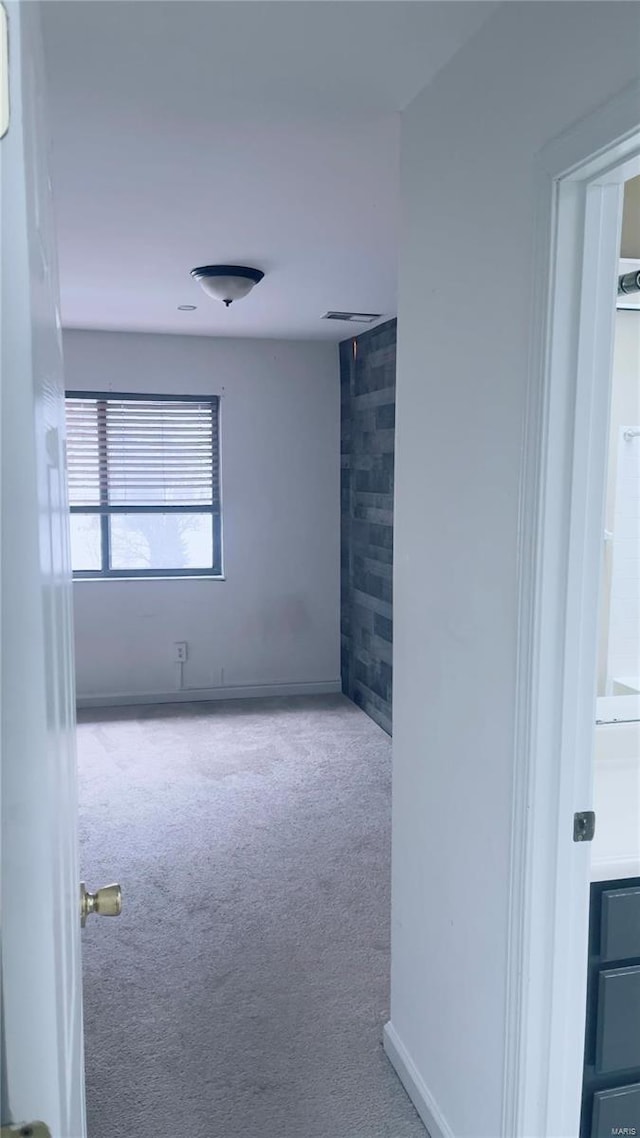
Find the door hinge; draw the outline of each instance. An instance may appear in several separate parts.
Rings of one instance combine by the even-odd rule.
[[[585,811],[574,814],[573,829],[573,842],[588,842],[592,841],[595,833],[596,816],[594,811]]]
[[[7,13],[4,5],[0,2],[0,140],[4,137],[9,128],[10,110],[9,79],[9,55],[8,32],[8,22]]]
[[[18,1124],[4,1125],[0,1128],[0,1138],[51,1138],[51,1133],[47,1125],[41,1122],[35,1122]]]

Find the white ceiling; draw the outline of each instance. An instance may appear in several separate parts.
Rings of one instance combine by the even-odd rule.
[[[74,327],[220,335],[342,339],[355,327],[319,319],[328,308],[394,314],[396,298],[399,113],[498,6],[492,3],[364,0],[276,2],[269,0],[154,0],[46,0],[44,21],[64,325]],[[265,278],[248,297],[227,309],[206,296],[188,274],[193,266],[216,262],[246,263],[265,270]],[[178,312],[178,304],[197,304],[196,312]]]

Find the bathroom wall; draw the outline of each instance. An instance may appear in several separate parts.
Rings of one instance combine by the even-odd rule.
[[[594,766],[594,805],[597,820],[595,836],[591,848],[592,867],[597,866],[597,873],[592,871],[592,879],[605,880],[628,875],[636,877],[640,860],[640,721],[598,724],[595,729]]]
[[[633,535],[633,517],[628,516],[634,489],[625,501],[615,502],[618,486],[621,427],[640,426],[640,312],[619,310],[616,314],[606,504],[605,529],[610,536],[603,544],[603,574],[598,672],[598,693],[601,697],[614,695],[612,684],[615,677],[637,676],[640,657],[640,617],[638,607],[640,592],[640,559],[637,542]],[[640,440],[623,443],[624,448],[637,456]],[[614,578],[613,569],[616,556],[619,564]],[[632,534],[625,541],[625,531]],[[618,509],[623,515],[616,519]],[[636,496],[636,526],[638,505]]]
[[[395,407],[396,323],[393,319],[357,337],[340,343],[341,397],[341,666],[343,691],[390,734],[392,723],[392,585]]]

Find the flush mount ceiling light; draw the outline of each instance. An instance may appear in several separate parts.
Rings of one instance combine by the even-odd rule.
[[[189,304],[185,304],[179,305],[177,307],[179,311],[195,311],[197,308],[197,306]]]
[[[191,270],[191,276],[198,281],[205,292],[213,298],[221,300],[228,307],[233,301],[245,297],[258,282],[262,280],[264,273],[257,269],[244,266],[230,265],[209,265],[195,268]]]

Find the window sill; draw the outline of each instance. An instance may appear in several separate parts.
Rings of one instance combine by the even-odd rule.
[[[227,576],[208,574],[165,575],[160,574],[141,577],[142,576],[117,576],[73,577],[73,584],[82,583],[128,582],[136,581],[141,583],[145,583],[149,581],[225,581]]]

